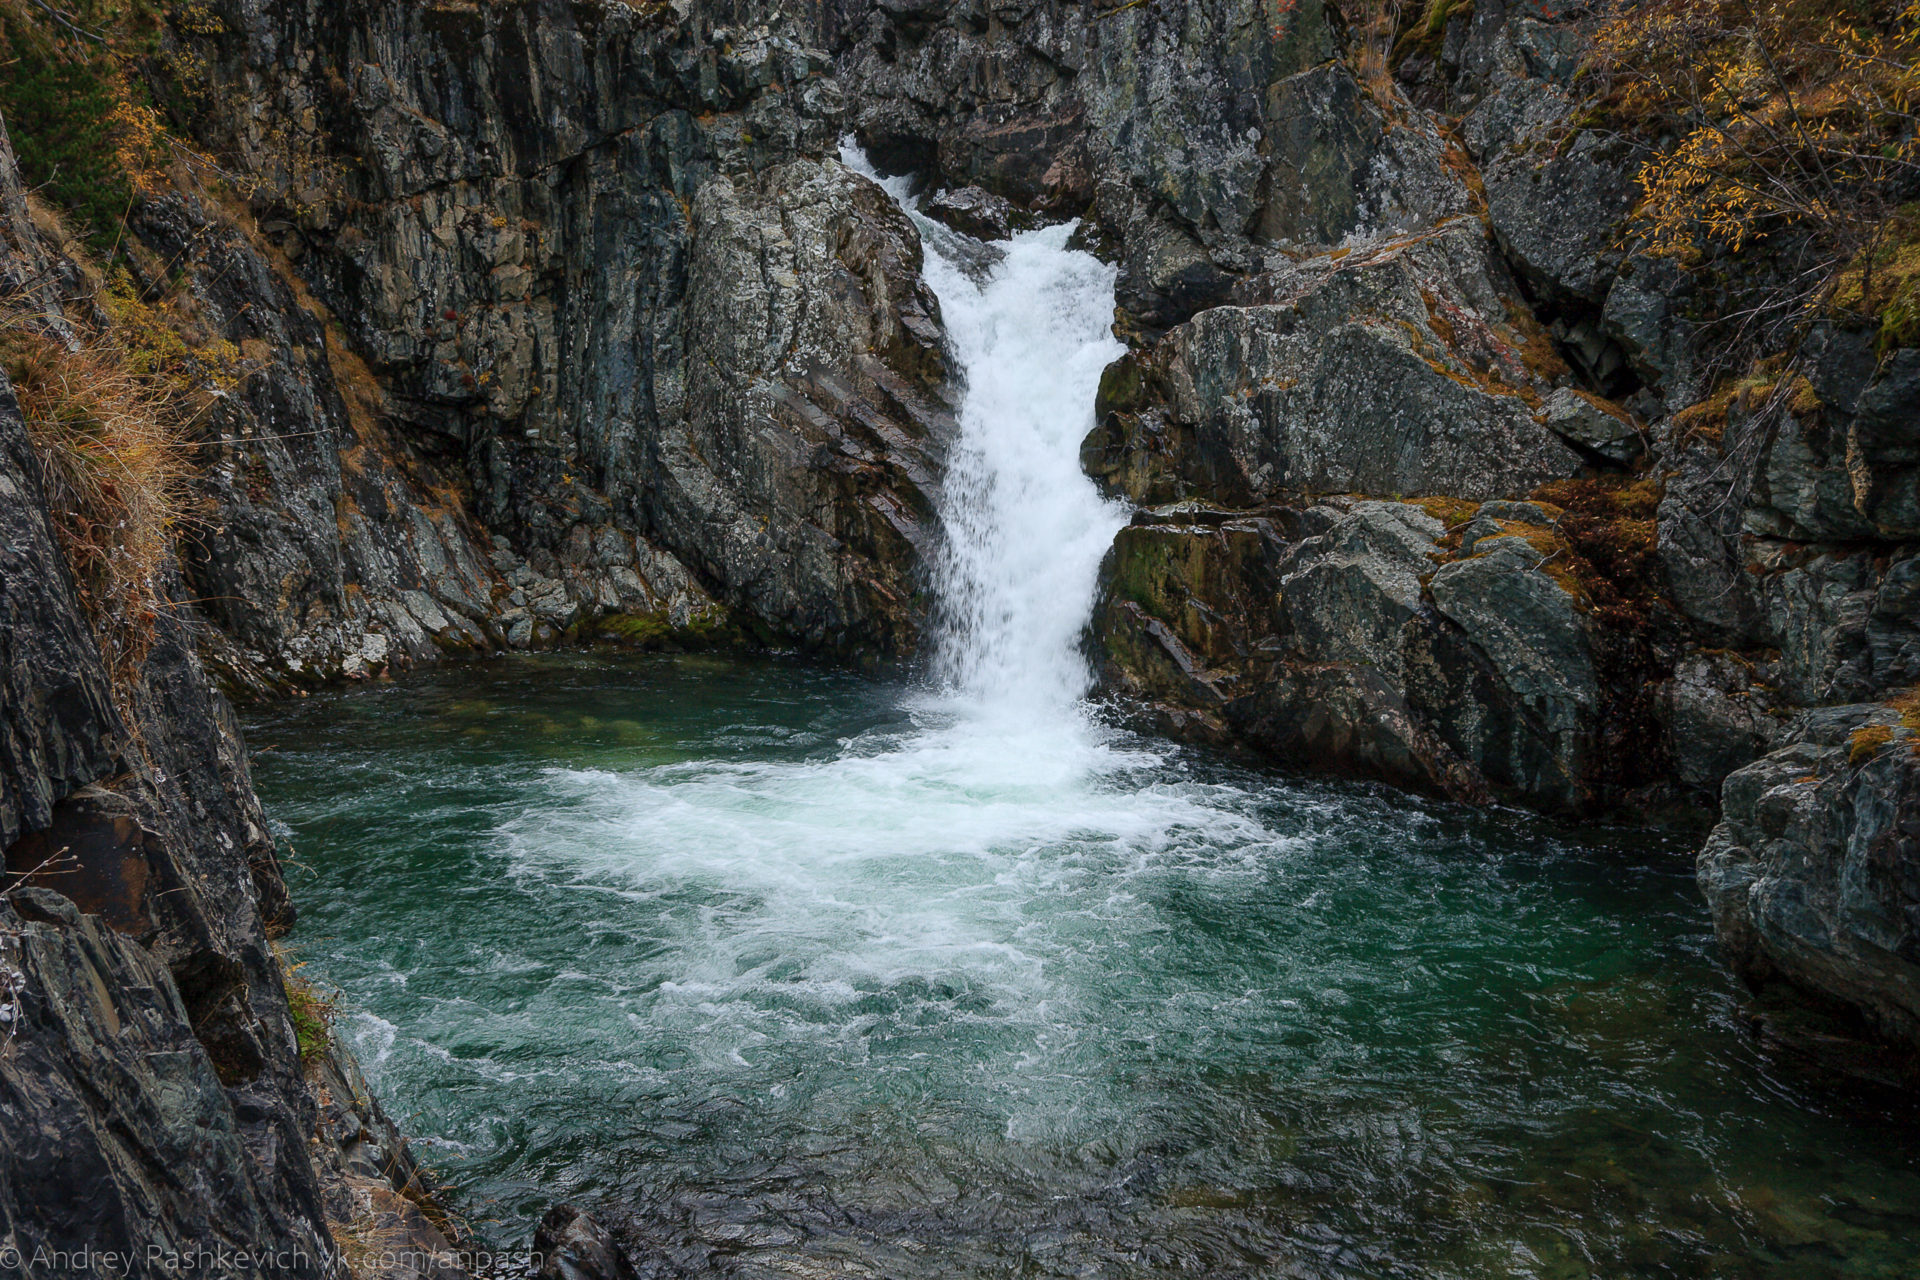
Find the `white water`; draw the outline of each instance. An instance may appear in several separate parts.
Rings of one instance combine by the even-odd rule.
[[[1125,350],[1112,335],[1114,269],[1065,245],[1074,227],[1063,225],[1017,235],[983,283],[968,278],[946,254],[957,247],[955,233],[923,219],[927,248],[925,276],[940,299],[943,318],[967,385],[958,438],[950,454],[942,514],[947,540],[938,585],[947,621],[938,656],[941,674],[967,713],[1005,728],[1079,728],[1089,672],[1077,644],[1089,617],[1100,560],[1129,515],[1124,505],[1102,499],[1079,463],[1079,444],[1092,424],[1092,409],[1102,370]]]
[[[1071,226],[1021,233],[982,280],[963,271],[955,233],[920,219],[927,247],[925,275],[939,298],[967,388],[943,503],[948,547],[937,578],[946,619],[933,688],[908,696],[904,726],[860,734],[823,759],[739,762],[711,758],[634,772],[554,771],[555,809],[507,825],[506,835],[522,871],[650,892],[678,884],[752,896],[752,910],[684,939],[685,983],[707,1003],[741,980],[743,957],[779,954],[785,974],[826,1000],[862,982],[913,974],[994,985],[1015,1020],[1064,995],[1044,977],[1044,958],[1067,944],[1047,915],[1048,885],[1097,863],[1111,872],[1168,855],[1237,862],[1272,844],[1237,791],[1177,781],[1159,754],[1096,722],[1083,702],[1090,674],[1079,643],[1090,614],[1099,562],[1128,512],[1102,499],[1077,462],[1102,369],[1124,349],[1110,334],[1114,270],[1065,246]]]

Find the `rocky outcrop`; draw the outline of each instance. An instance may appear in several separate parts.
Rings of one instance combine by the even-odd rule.
[[[331,1226],[354,1216],[343,1178],[353,1144],[323,1123],[323,1093],[301,1053],[270,931],[291,921],[291,906],[232,709],[212,684],[199,652],[202,629],[176,565],[163,562],[160,601],[138,645],[116,644],[138,661],[108,663],[68,566],[49,502],[44,466],[4,373],[0,373],[0,835],[5,874],[0,881],[0,1083],[10,1138],[0,1145],[0,1233],[32,1272],[173,1275],[182,1270],[344,1276]],[[55,333],[63,332],[58,303],[71,285],[88,283],[82,265],[50,248],[21,198],[4,132],[0,139],[0,280]],[[417,1182],[400,1136],[363,1102],[368,1127],[384,1127],[382,1168],[368,1177],[390,1195]],[[289,392],[304,386],[294,365],[278,361],[264,381]],[[240,438],[250,435],[252,407],[228,408],[213,398]],[[245,275],[247,257],[221,257],[221,236],[210,233],[211,255],[231,274]]]
[[[870,646],[891,654],[912,651],[918,626],[913,571],[929,549],[938,481],[937,445],[952,424],[936,395],[947,377],[936,300],[920,278],[921,248],[910,221],[878,186],[833,162],[793,161],[748,184],[718,176],[703,186],[694,203],[686,413],[655,443],[659,475],[646,499],[661,539],[681,548],[755,617],[817,646],[848,651]]]
[[[0,1007],[6,1015],[7,1053],[0,1061],[0,1089],[10,1120],[0,1212],[9,1246],[51,1273],[67,1273],[55,1256],[89,1249],[115,1256],[114,1272],[159,1274],[151,1259],[208,1254],[279,1255],[294,1276],[336,1275],[315,1181],[306,1161],[304,1133],[283,1104],[242,1121],[244,1095],[266,1102],[268,1091],[231,1089],[224,1085],[166,966],[155,953],[52,890],[20,887],[0,901]]]
[[[1328,766],[1474,802],[1508,794],[1545,807],[1582,808],[1596,790],[1594,744],[1602,705],[1587,605],[1576,584],[1554,574],[1551,516],[1531,503],[1487,503],[1473,521],[1455,533],[1420,505],[1363,500],[1245,514],[1176,507],[1145,513],[1118,540],[1103,574],[1103,593],[1095,624],[1110,685],[1150,699],[1165,724],[1186,734],[1245,743],[1301,767]]]
[[[0,638],[10,688],[2,705],[0,827],[8,880],[0,917],[0,982],[5,986],[7,1050],[0,1060],[12,1136],[1,1151],[8,1242],[19,1248],[176,1252],[203,1245],[286,1250],[308,1258],[304,1274],[332,1274],[319,1186],[306,1148],[314,1119],[261,909],[284,914],[287,899],[229,710],[207,683],[182,624],[163,618],[138,683],[116,687],[105,668],[48,523],[37,463],[4,376],[0,376],[0,488],[6,492]]]
[[[1311,767],[1378,777],[1474,800],[1502,796],[1553,809],[1712,813],[1727,778],[1805,735],[1806,709],[1883,698],[1917,682],[1913,352],[1871,352],[1866,335],[1816,330],[1792,369],[1711,387],[1695,321],[1712,307],[1687,270],[1635,251],[1625,218],[1637,193],[1631,144],[1579,126],[1588,6],[1479,0],[1401,23],[1390,88],[1349,71],[1351,33],[1322,5],[1033,3],[837,0],[824,8],[824,37],[856,92],[849,118],[882,165],[957,191],[957,218],[992,194],[1016,210],[1083,214],[1082,242],[1119,263],[1117,330],[1133,348],[1105,377],[1083,463],[1109,493],[1147,507],[1119,537],[1103,572],[1094,636],[1105,690],[1148,708],[1161,727]],[[1780,883],[1813,874],[1784,858],[1768,874]]]
[[[233,444],[218,494],[223,518],[197,562],[243,657],[297,672],[371,669],[441,651],[545,643],[611,618],[626,635],[714,629],[725,606],[748,631],[844,653],[907,653],[917,641],[915,593],[947,407],[937,309],[918,276],[918,237],[887,199],[834,161],[843,98],[802,31],[766,26],[753,5],[701,4],[680,13],[541,0],[455,9],[359,0],[276,8],[220,3],[172,30],[180,100],[201,137],[253,178],[258,247],[293,277],[291,289],[253,258],[254,294],[234,301],[236,337],[295,352],[291,374],[249,383],[271,426]]]
[[[1580,446],[1550,429],[1556,421],[1541,410],[1555,367],[1529,351],[1528,317],[1489,254],[1484,232],[1473,220],[1457,220],[1424,234],[1312,259],[1246,281],[1239,290],[1260,304],[1214,307],[1173,330],[1150,351],[1129,356],[1107,374],[1096,410],[1097,425],[1083,452],[1088,471],[1134,501],[1163,503],[1191,496],[1232,506],[1252,506],[1289,493],[1433,494],[1478,500],[1519,494],[1581,470]]]
[[[1792,743],[1731,774],[1725,782],[1723,817],[1699,855],[1698,872],[1723,949],[1738,970],[1756,984],[1781,979],[1863,1017],[1880,1033],[1911,1045],[1920,1043],[1920,802],[1920,755],[1911,704],[1830,707],[1805,714],[1787,733]]]

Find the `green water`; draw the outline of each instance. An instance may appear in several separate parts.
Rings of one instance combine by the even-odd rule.
[[[1735,1014],[1740,993],[1717,963],[1690,873],[1690,841],[1562,832],[1518,815],[1477,815],[1384,792],[1276,778],[1133,739],[1095,723],[996,725],[908,688],[777,660],[563,655],[477,665],[264,709],[250,723],[258,786],[298,854],[296,947],[344,996],[341,1023],[384,1101],[456,1187],[462,1209],[502,1242],[523,1241],[548,1203],[569,1197],[620,1221],[659,1274],[915,1276],[1920,1276],[1920,1160],[1911,1124],[1766,1058]]]

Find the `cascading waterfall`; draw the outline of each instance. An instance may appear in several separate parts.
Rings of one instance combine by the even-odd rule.
[[[1125,350],[1111,334],[1115,269],[1067,246],[1073,224],[1028,231],[984,251],[998,259],[981,269],[982,246],[916,213],[905,179],[883,179],[850,143],[841,152],[847,165],[878,181],[917,220],[926,250],[924,274],[935,294],[966,386],[958,437],[950,452],[941,513],[947,539],[937,577],[945,624],[936,656],[938,674],[967,713],[1000,724],[1061,727],[1078,719],[1089,676],[1077,642],[1088,620],[1099,562],[1128,515],[1121,504],[1103,500],[1080,466],[1078,447],[1089,426],[1101,372]]]

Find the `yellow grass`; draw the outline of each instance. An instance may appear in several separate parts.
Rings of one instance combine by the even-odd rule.
[[[166,582],[176,530],[185,515],[193,448],[176,388],[139,368],[137,360],[110,335],[63,329],[18,301],[0,304],[0,362],[13,386],[46,483],[54,525],[80,597],[117,682],[135,675],[151,644],[154,624],[167,600]]]

